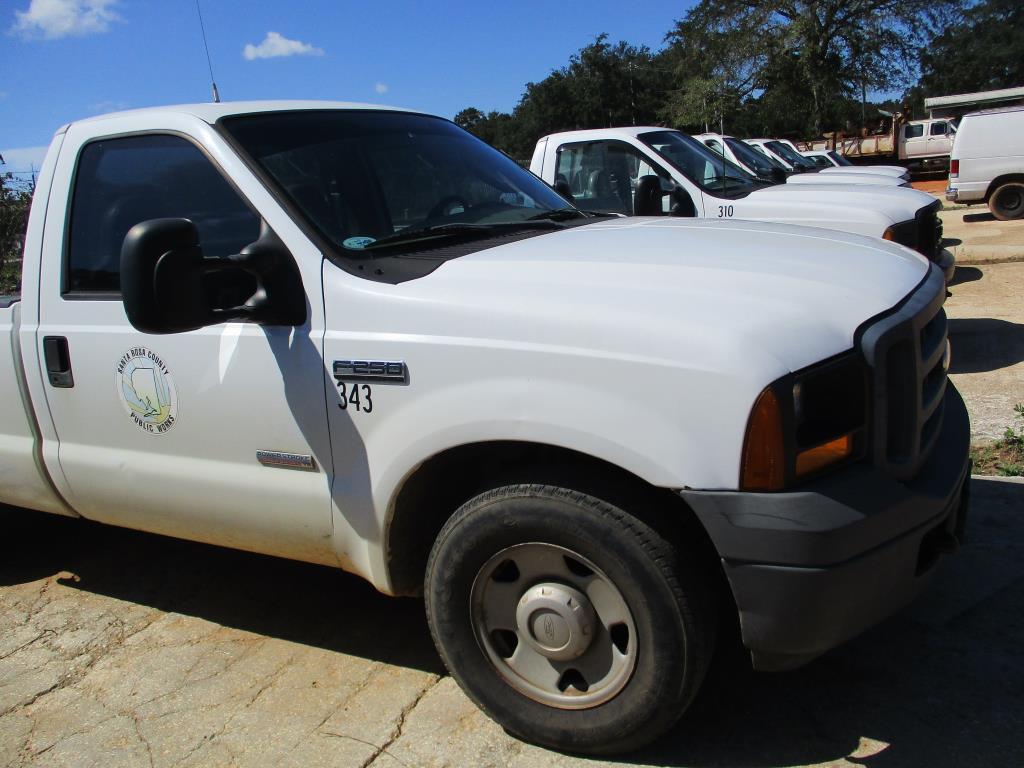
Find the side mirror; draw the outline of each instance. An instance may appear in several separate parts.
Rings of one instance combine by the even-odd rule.
[[[553,190],[569,202],[575,203],[575,199],[573,195],[571,187],[567,180],[563,177],[559,176],[552,185]]]
[[[181,333],[231,320],[246,320],[268,325],[302,325],[306,320],[305,298],[298,271],[290,254],[266,223],[262,224],[259,238],[236,255],[220,258],[205,258],[202,253],[197,227],[187,219],[168,218],[145,221],[131,228],[123,241],[121,255],[121,284],[122,300],[130,323],[139,331],[156,334]]]
[[[785,183],[788,179],[788,175],[785,169],[778,167],[772,167],[770,176],[772,182],[779,184]]]
[[[657,175],[649,174],[639,178],[635,190],[633,212],[635,216],[655,216],[663,214],[662,198],[670,192],[662,188],[662,181]]]
[[[670,214],[674,216],[683,217],[697,217],[697,210],[694,201],[686,189],[681,186],[676,184],[671,193],[671,199]]]

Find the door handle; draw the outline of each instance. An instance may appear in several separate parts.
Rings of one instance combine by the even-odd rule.
[[[44,356],[49,381],[52,386],[60,388],[72,388],[74,384],[68,344],[66,337],[48,336],[43,338]]]

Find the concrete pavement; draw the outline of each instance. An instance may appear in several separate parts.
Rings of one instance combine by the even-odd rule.
[[[5,534],[0,547],[0,766],[138,766],[377,766],[690,766],[863,765],[876,767],[1024,765],[1024,655],[1024,483],[975,478],[971,542],[942,566],[928,593],[911,608],[844,647],[793,673],[727,673],[721,665],[686,720],[653,747],[619,761],[589,761],[516,742],[475,708],[444,673],[431,645],[420,601],[382,597],[354,576],[322,568],[21,511],[1,510]]]

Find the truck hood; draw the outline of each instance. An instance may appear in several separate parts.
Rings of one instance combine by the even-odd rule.
[[[861,186],[842,189],[831,183],[803,183],[793,185],[788,183],[758,190],[747,196],[746,200],[768,203],[788,203],[808,208],[841,206],[852,211],[856,209],[885,215],[895,224],[914,218],[918,210],[934,202],[935,198],[924,192],[910,188],[899,187]],[[821,221],[829,221],[824,215]]]
[[[431,322],[416,331],[455,337],[472,337],[512,346],[535,345],[564,350],[568,366],[574,354],[658,362],[674,367],[739,372],[767,381],[852,348],[856,329],[866,320],[894,306],[924,279],[930,264],[915,252],[886,241],[822,229],[750,222],[660,218],[614,218],[534,237],[452,259],[426,277],[390,287],[422,309],[433,307]]]
[[[890,165],[868,165],[866,166],[845,166],[824,168],[818,173],[835,174],[875,174],[890,175],[896,177],[908,177],[909,175],[905,167]]]
[[[799,174],[787,177],[786,184],[826,184],[836,186],[861,185],[869,185],[899,187],[905,183],[902,179],[892,175],[863,173],[831,174],[823,178],[820,174]]]

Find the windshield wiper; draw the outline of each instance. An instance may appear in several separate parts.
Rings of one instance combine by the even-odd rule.
[[[400,231],[376,240],[366,246],[363,250],[369,250],[416,241],[465,236],[469,234],[486,234],[499,230],[531,229],[539,227],[560,227],[553,219],[524,220],[512,222],[474,223],[455,223],[441,224]]]
[[[587,218],[588,214],[578,209],[569,207],[547,211],[528,217],[526,221],[548,220],[551,221],[561,221],[576,218]]]
[[[724,183],[728,183],[733,182],[739,184],[749,184],[751,180],[738,177],[727,176],[720,175],[704,179],[705,184]]]
[[[493,225],[468,223],[450,223],[412,229],[403,230],[376,240],[366,246],[363,250],[370,250],[384,246],[428,239],[432,239],[449,236],[456,236],[468,233],[487,232],[493,230]]]

